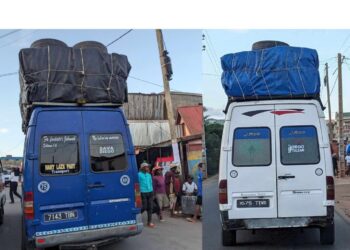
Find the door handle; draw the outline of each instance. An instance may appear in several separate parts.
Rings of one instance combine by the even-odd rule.
[[[101,188],[105,187],[105,185],[101,183],[93,183],[95,184],[90,184],[89,183],[88,188],[92,189],[93,188]]]
[[[295,176],[291,175],[285,175],[283,176],[278,176],[278,179],[286,179],[295,178]]]

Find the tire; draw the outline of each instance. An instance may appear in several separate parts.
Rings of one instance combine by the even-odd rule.
[[[236,245],[236,231],[234,230],[226,230],[222,229],[222,245],[225,246],[232,246]]]
[[[4,207],[5,206],[1,205],[0,210],[0,224],[1,226],[4,222]]]
[[[252,50],[258,50],[270,48],[278,46],[290,46],[287,43],[279,41],[265,40],[267,41],[261,41],[255,42],[252,46]]]
[[[335,236],[335,227],[333,222],[332,224],[328,224],[326,227],[322,228],[320,228],[320,243],[323,245],[330,245],[334,244]]]
[[[105,53],[108,53],[108,51],[105,45],[99,42],[95,41],[82,41],[84,42],[80,42],[74,45],[73,48],[79,49],[90,48],[97,48],[101,51]]]
[[[33,48],[41,48],[49,46],[67,47],[69,47],[65,43],[59,40],[55,39],[40,39],[33,42],[30,47]]]

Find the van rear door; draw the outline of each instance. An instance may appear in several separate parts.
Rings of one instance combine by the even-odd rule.
[[[133,150],[126,122],[122,113],[119,109],[103,109],[96,111],[92,110],[82,111],[86,146],[85,150],[87,154],[89,161],[87,168],[87,179],[89,224],[91,228],[101,228],[122,225],[136,224],[136,215],[139,211],[135,206],[135,201],[134,182],[136,175],[136,165],[132,158]]]
[[[231,117],[228,146],[225,150],[229,151],[227,162],[227,189],[229,202],[232,204],[232,208],[229,212],[229,219],[258,218],[273,218],[277,217],[276,195],[276,170],[275,147],[274,116],[271,112],[274,112],[274,105],[238,105],[233,107]]]
[[[320,146],[323,142],[319,118],[316,106],[312,104],[308,105],[304,104],[293,105],[293,104],[275,105],[276,139],[277,176],[278,198],[278,217],[322,216],[327,214],[325,203],[326,201],[326,179],[324,158],[323,151],[320,151]]]
[[[41,111],[38,113],[34,144],[35,144],[35,154],[39,155],[34,161],[33,176],[34,216],[33,225],[36,225],[36,236],[45,236],[47,235],[78,231],[87,229],[86,202],[86,186],[84,162],[80,148],[83,136],[82,132],[81,111],[63,111],[65,110],[51,111]]]

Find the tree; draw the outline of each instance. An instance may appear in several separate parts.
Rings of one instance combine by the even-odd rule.
[[[218,173],[219,164],[220,152],[221,141],[223,129],[223,125],[218,123],[215,123],[209,124],[206,118],[205,121],[205,127],[206,145],[207,167],[207,171],[208,175],[213,175],[217,173]]]

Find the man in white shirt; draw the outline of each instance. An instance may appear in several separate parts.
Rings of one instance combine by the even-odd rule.
[[[14,168],[11,174],[10,181],[10,196],[11,202],[9,203],[13,204],[14,203],[14,199],[13,195],[16,195],[19,199],[23,199],[22,198],[20,194],[18,194],[17,190],[19,179],[19,170],[18,168]]]
[[[187,180],[183,185],[182,190],[185,195],[195,195],[198,189],[196,184],[197,183],[193,182],[193,177],[188,175]]]
[[[346,171],[346,175],[348,175],[349,177],[350,173],[350,154],[348,154],[348,156],[347,154],[345,158],[346,162],[346,167],[347,165]]]

